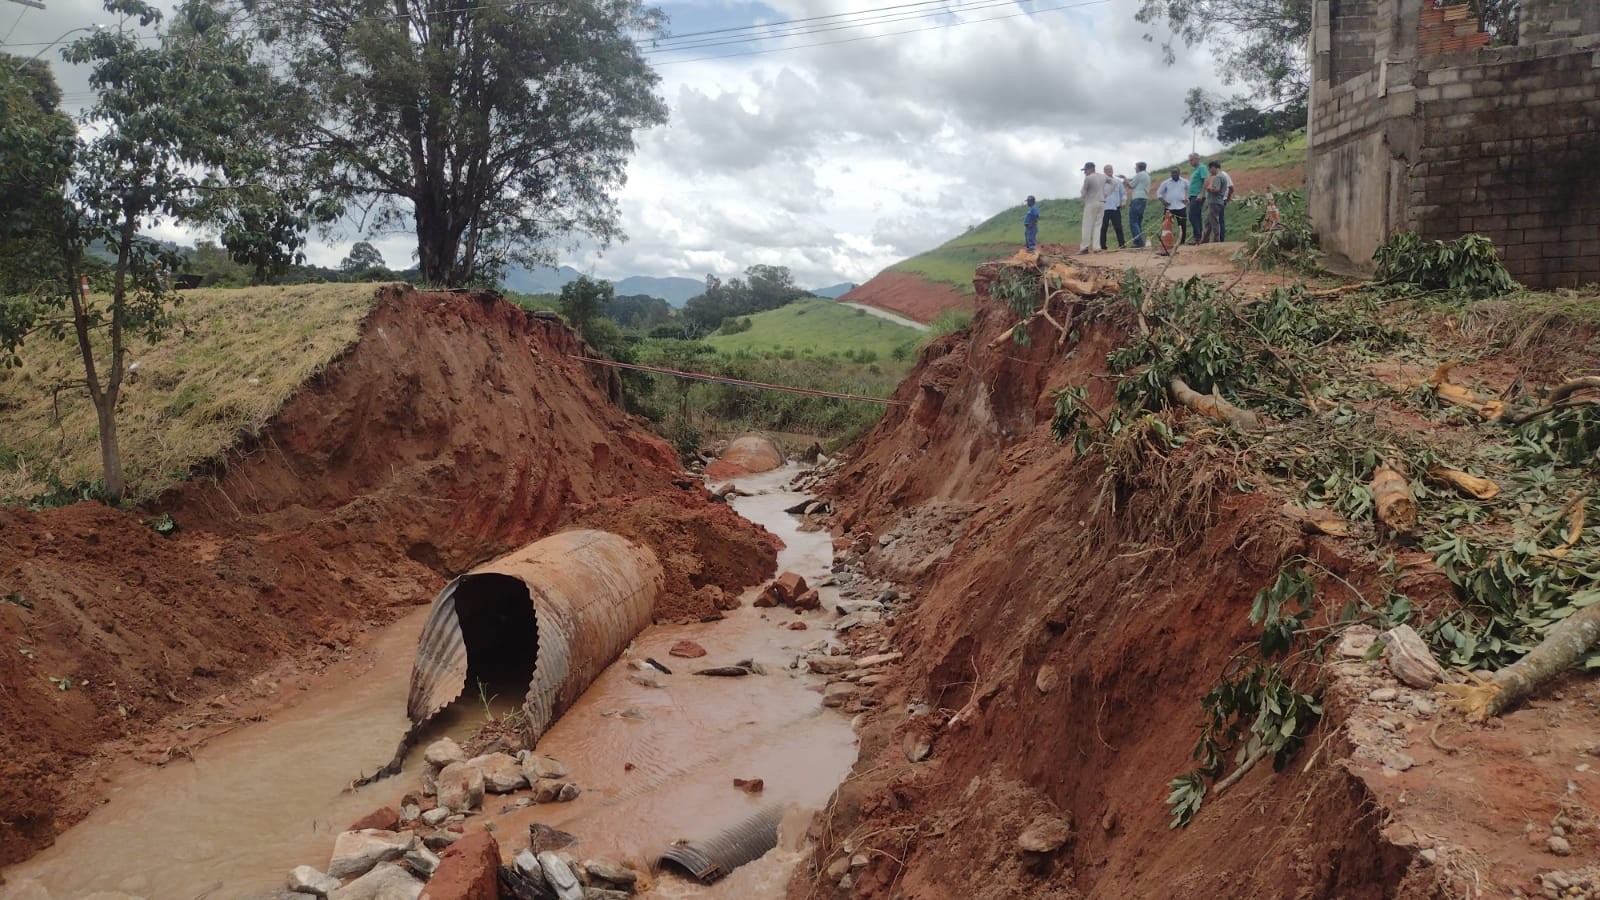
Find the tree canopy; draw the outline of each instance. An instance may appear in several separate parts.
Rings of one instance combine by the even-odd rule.
[[[265,38],[274,42],[292,84],[304,93],[294,108],[313,112],[302,125],[308,162],[327,189],[365,211],[366,227],[374,232],[414,226],[422,281],[453,286],[485,279],[512,262],[533,265],[549,262],[556,243],[582,233],[603,246],[621,235],[613,193],[623,180],[636,129],[664,122],[667,108],[655,92],[658,81],[635,40],[660,34],[661,13],[634,0],[565,0],[559,3],[463,4],[450,0],[333,0],[316,4],[246,1]]]
[[[683,310],[686,322],[699,336],[718,330],[725,318],[744,316],[780,307],[806,295],[806,291],[796,286],[788,269],[781,266],[756,265],[745,269],[745,279],[737,278],[724,282],[714,276],[707,275],[707,288],[704,293],[688,300]]]
[[[1309,70],[1305,52],[1311,28],[1312,0],[1141,0],[1136,19],[1144,24],[1163,23],[1171,32],[1163,46],[1169,63],[1175,60],[1177,42],[1191,48],[1207,43],[1215,49],[1220,73],[1228,83],[1243,83],[1255,96],[1276,101],[1304,101],[1309,91]]]

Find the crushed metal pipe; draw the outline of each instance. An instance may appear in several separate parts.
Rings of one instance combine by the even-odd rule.
[[[773,805],[720,833],[702,840],[677,843],[668,846],[660,855],[661,862],[675,864],[703,883],[715,882],[739,867],[760,858],[777,845],[782,808]]]

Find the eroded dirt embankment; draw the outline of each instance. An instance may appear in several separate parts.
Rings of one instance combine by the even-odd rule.
[[[611,401],[610,376],[567,359],[579,340],[559,322],[536,318],[490,295],[386,288],[355,347],[291,400],[258,438],[216,468],[170,491],[152,510],[121,512],[90,504],[40,512],[0,509],[0,594],[18,598],[0,605],[0,861],[17,862],[48,842],[93,803],[97,768],[120,756],[162,763],[272,705],[286,678],[251,678],[274,666],[317,668],[346,653],[362,632],[430,599],[447,576],[569,524],[596,522],[653,545],[668,571],[669,612],[693,614],[711,602],[699,588],[740,589],[771,573],[776,539],[746,523],[682,475],[670,447],[636,427]],[[155,512],[170,512],[182,530],[166,539],[140,522]]]
[[[1049,328],[1040,328],[1031,346],[991,345],[1015,319],[982,299],[971,338],[954,334],[931,347],[896,396],[910,405],[892,408],[831,486],[849,542],[873,568],[910,580],[918,597],[894,628],[895,645],[908,656],[864,727],[857,771],[818,822],[816,868],[792,884],[790,897],[846,896],[824,870],[841,853],[868,853],[869,864],[852,872],[850,897],[964,897],[1388,897],[1405,876],[1411,855],[1380,836],[1381,815],[1361,781],[1335,762],[1348,752],[1336,730],[1321,728],[1308,739],[1320,762],[1302,772],[1302,758],[1267,791],[1236,791],[1212,800],[1188,829],[1168,831],[1165,781],[1191,767],[1201,695],[1212,687],[1229,654],[1250,636],[1246,613],[1253,597],[1294,554],[1311,555],[1358,586],[1371,574],[1284,519],[1270,495],[1234,493],[1234,474],[1224,459],[1181,459],[1207,450],[1197,442],[1145,471],[1147,480],[1101,495],[1102,466],[1051,438],[1052,389],[1085,384],[1096,407],[1112,405],[1103,360],[1121,336],[1109,323],[1088,324],[1072,354],[1061,353]],[[1065,823],[1071,835],[1058,853],[1030,857],[1019,850],[1019,836],[1032,825],[1049,832]],[[923,764],[907,762],[916,737],[931,737],[932,757]],[[915,528],[894,527],[910,510],[919,510]],[[910,704],[927,704],[925,715],[907,715]]]

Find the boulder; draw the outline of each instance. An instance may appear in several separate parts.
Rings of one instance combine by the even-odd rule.
[[[478,769],[482,775],[485,790],[490,793],[500,794],[513,792],[527,786],[528,781],[523,770],[514,757],[504,753],[493,753],[472,758],[467,764]]]
[[[1054,852],[1066,844],[1071,836],[1070,824],[1060,816],[1043,814],[1036,817],[1020,834],[1017,841],[1018,849],[1026,853],[1045,854]]]
[[[399,813],[391,806],[383,806],[363,816],[349,826],[348,831],[376,830],[394,831],[398,829],[399,821]]]
[[[757,608],[773,608],[779,605],[779,599],[774,585],[770,585],[753,601],[752,605]]]
[[[823,705],[832,708],[840,707],[856,697],[859,692],[859,686],[846,682],[840,682],[826,686],[823,696]]]
[[[400,858],[415,843],[412,835],[377,829],[342,832],[336,839],[327,874],[336,879],[345,879],[365,873],[378,864]]]
[[[441,853],[437,867],[423,894],[424,900],[498,900],[499,893],[497,871],[500,861],[500,851],[494,836],[487,832],[476,832],[461,838]]]
[[[690,659],[703,657],[708,653],[703,647],[694,641],[686,640],[679,640],[668,651],[671,656]]]
[[[815,610],[820,608],[821,602],[820,595],[818,591],[814,589],[808,589],[793,599],[793,605],[796,609],[809,610]]]
[[[440,829],[432,832],[423,838],[423,842],[426,847],[437,852],[446,849],[459,841],[462,837],[461,833]]]
[[[537,779],[559,779],[567,776],[569,770],[564,764],[550,757],[530,753],[522,760],[522,770],[530,783]]]
[[[383,863],[341,888],[329,894],[329,900],[418,900],[424,885],[400,866],[389,863]]]
[[[823,675],[832,675],[841,674],[858,668],[858,663],[854,658],[843,656],[814,655],[806,658],[807,666],[812,672]]]
[[[451,814],[448,808],[440,807],[436,807],[422,813],[420,817],[421,821],[426,825],[430,827],[436,827],[443,823]]]
[[[425,847],[418,846],[406,852],[402,858],[403,862],[416,873],[424,878],[428,878],[432,876],[440,863],[440,857]]]
[[[340,880],[323,873],[312,866],[302,865],[294,868],[289,874],[286,885],[289,891],[308,893],[318,897],[324,897],[341,887]]]
[[[485,790],[485,781],[482,771],[477,767],[463,761],[448,765],[440,771],[436,779],[438,804],[456,813],[476,809],[481,805]]]
[[[772,587],[775,591],[780,602],[786,604],[793,604],[803,594],[807,592],[808,587],[804,578],[796,573],[786,571],[780,574],[772,583]]]
[[[583,866],[592,880],[597,880],[609,884],[627,887],[636,884],[639,875],[633,870],[623,865],[604,860],[589,859],[584,861]]]
[[[425,763],[437,769],[441,769],[454,763],[465,762],[467,758],[464,751],[457,742],[447,737],[435,741],[426,748],[423,756]]]
[[[554,852],[546,851],[536,855],[547,884],[552,888],[558,900],[584,900],[584,890],[576,874],[566,861]]]
[[[535,854],[548,851],[558,850],[577,844],[577,838],[571,834],[541,823],[533,823],[529,825],[530,841],[530,848]]]

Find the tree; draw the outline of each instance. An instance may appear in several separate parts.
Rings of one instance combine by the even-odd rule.
[[[1304,103],[1290,103],[1273,110],[1261,111],[1250,105],[1234,105],[1223,112],[1216,134],[1219,140],[1228,144],[1265,137],[1272,134],[1285,135],[1289,132],[1306,127],[1307,121],[1307,109]]]
[[[64,192],[74,150],[76,127],[59,108],[61,93],[46,63],[0,54],[0,208],[7,211],[0,219],[0,340],[29,326],[30,311],[38,296],[57,286],[55,272],[60,230],[64,220]],[[7,342],[0,363],[15,363],[14,344]]]
[[[350,252],[340,263],[339,269],[348,274],[360,273],[375,269],[386,269],[386,262],[381,253],[374,245],[367,241],[359,241],[353,245]]]
[[[634,0],[564,0],[558,3],[462,3],[457,0],[335,0],[314,4],[245,0],[264,37],[276,41],[288,70],[307,95],[298,108],[318,111],[315,120],[305,123],[305,137],[330,192],[367,205],[371,230],[391,229],[408,222],[415,230],[422,281],[453,286],[473,282],[512,262],[530,265],[550,262],[552,243],[581,232],[603,246],[621,235],[614,196],[634,147],[633,131],[666,121],[666,107],[655,93],[658,77],[647,63],[635,38],[660,34],[661,13]]]
[[[1209,134],[1209,125],[1215,119],[1217,112],[1217,99],[1199,87],[1189,89],[1185,99],[1185,115],[1182,123],[1192,125],[1192,150],[1197,147],[1198,134],[1203,131]]]
[[[614,287],[610,281],[589,279],[586,275],[563,286],[559,296],[560,311],[570,324],[592,344],[598,343],[590,337],[595,333],[596,324],[603,319],[604,310],[614,297]]]
[[[1293,100],[1304,102],[1309,92],[1308,65],[1305,52],[1311,28],[1312,0],[1141,0],[1136,19],[1143,24],[1162,23],[1171,31],[1162,45],[1169,65],[1176,60],[1176,41],[1190,48],[1209,43],[1215,48],[1219,71],[1228,83],[1244,83],[1255,95],[1276,101]]]
[[[40,270],[41,288],[23,301],[9,301],[0,324],[0,347],[13,361],[22,343],[37,331],[73,336],[83,365],[83,386],[96,409],[105,495],[117,503],[125,492],[115,415],[126,367],[127,342],[135,333],[153,337],[167,325],[170,282],[180,260],[175,250],[139,236],[139,231],[171,218],[199,222],[226,207],[226,199],[255,176],[248,142],[267,105],[268,70],[253,60],[249,43],[238,37],[228,15],[205,0],[188,0],[176,10],[173,23],[150,44],[127,32],[104,30],[71,44],[62,55],[70,62],[90,66],[90,83],[98,98],[86,115],[89,137],[61,141],[52,135],[49,117],[6,123],[21,130],[22,166],[39,172],[35,227],[53,247],[51,265]],[[115,255],[104,297],[79,290],[86,246],[102,241]],[[140,0],[105,0],[106,11],[147,28],[161,24],[162,12]]]

